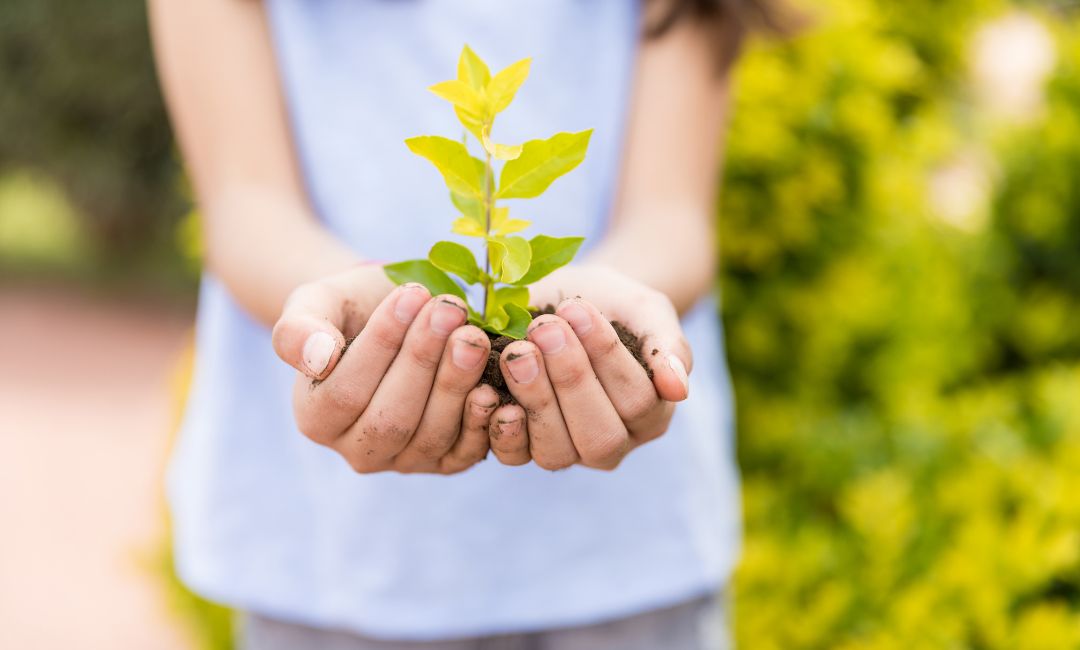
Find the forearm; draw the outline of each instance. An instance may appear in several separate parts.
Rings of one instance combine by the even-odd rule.
[[[261,323],[271,326],[278,318],[286,298],[300,284],[343,270],[358,263],[359,258],[328,231],[314,217],[306,205],[289,192],[278,192],[268,187],[250,186],[224,189],[203,201],[203,228],[207,268],[222,282],[241,306]]]
[[[667,295],[680,313],[686,311],[714,287],[717,259],[715,234],[712,215],[700,215],[701,209],[695,206],[658,206],[635,209],[651,211],[648,215],[622,215],[605,238],[583,261],[610,267]]]

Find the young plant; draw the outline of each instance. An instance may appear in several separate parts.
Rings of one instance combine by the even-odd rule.
[[[440,172],[450,192],[451,200],[459,215],[452,224],[451,232],[481,240],[483,265],[479,264],[469,248],[449,240],[434,243],[426,259],[405,261],[384,266],[386,274],[396,283],[419,282],[434,294],[454,294],[469,302],[463,288],[447,274],[452,274],[468,285],[482,285],[483,303],[478,311],[469,305],[468,321],[491,333],[519,339],[524,337],[531,319],[528,286],[572,260],[584,238],[537,235],[528,240],[516,234],[531,226],[530,221],[510,217],[509,207],[499,204],[504,199],[525,199],[538,197],[558,178],[575,168],[584,159],[592,130],[557,134],[545,140],[532,140],[519,145],[496,144],[491,138],[495,117],[508,107],[529,73],[531,59],[522,59],[492,76],[487,65],[466,45],[458,61],[457,78],[430,86],[429,90],[452,104],[457,117],[466,130],[461,141],[435,136],[417,136],[404,141],[412,152],[429,160]],[[468,151],[468,134],[475,137],[484,159],[476,158]],[[501,161],[501,171],[497,176],[494,161]]]

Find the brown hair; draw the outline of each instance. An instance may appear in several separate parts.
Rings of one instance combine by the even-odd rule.
[[[774,34],[786,33],[791,26],[792,17],[782,14],[780,5],[774,0],[650,0],[649,19],[645,27],[645,37],[658,38],[683,22],[692,22],[704,26],[714,38],[718,58],[722,66],[726,67],[735,59],[747,34],[757,30]]]

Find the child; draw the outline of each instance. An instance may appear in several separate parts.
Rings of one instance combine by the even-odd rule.
[[[186,418],[168,477],[179,573],[196,592],[245,612],[244,647],[256,650],[283,648],[715,648],[719,607],[713,596],[730,575],[739,542],[739,496],[731,433],[731,407],[713,286],[716,241],[712,227],[726,91],[725,70],[739,39],[741,2],[726,0],[551,0],[184,0],[152,0],[152,26],[161,74],[174,124],[203,211],[207,266],[199,306],[196,371]],[[477,386],[488,350],[487,336],[466,323],[460,300],[408,285],[394,288],[374,261],[418,258],[446,232],[450,207],[437,177],[401,143],[412,134],[461,132],[450,110],[423,88],[449,77],[464,42],[497,68],[533,56],[533,73],[497,126],[500,141],[520,141],[558,130],[595,129],[586,162],[527,208],[539,232],[587,237],[580,263],[562,269],[531,288],[530,303],[559,305],[502,354],[503,370],[516,403],[500,406],[490,386]],[[619,320],[643,336],[652,380],[618,342],[607,319]]]

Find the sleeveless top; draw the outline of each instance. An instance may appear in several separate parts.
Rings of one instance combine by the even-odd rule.
[[[732,405],[715,299],[705,299],[683,319],[696,358],[689,399],[678,406],[668,433],[631,453],[614,473],[575,467],[559,472],[501,465],[493,458],[455,476],[380,474],[356,475],[337,453],[313,443],[296,430],[290,406],[295,371],[274,356],[268,332],[240,309],[217,279],[208,273],[201,284],[193,384],[168,476],[178,574],[189,587],[209,599],[278,619],[393,639],[443,639],[596,623],[687,600],[717,589],[730,574],[740,539],[739,487],[732,436]],[[524,234],[586,235],[586,247],[602,239],[616,187],[640,20],[638,3],[627,0],[265,0],[297,150],[313,207],[329,229],[364,256],[388,261],[423,257],[433,241],[448,238],[453,209],[439,174],[402,144],[412,134],[461,135],[450,106],[425,90],[428,85],[454,77],[458,52],[466,42],[496,70],[523,57],[534,57],[531,75],[495,127],[497,141],[518,142],[567,130],[595,129],[586,161],[537,199],[513,209],[536,225]]]

